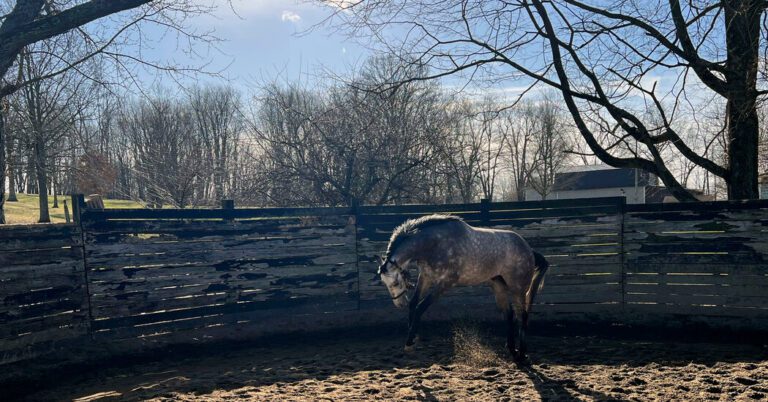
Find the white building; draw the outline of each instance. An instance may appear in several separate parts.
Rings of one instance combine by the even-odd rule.
[[[614,168],[603,165],[599,166],[576,167],[556,174],[555,182],[551,191],[547,196],[547,200],[610,197],[626,197],[628,204],[639,204],[668,202],[674,198],[671,193],[666,187],[660,186],[658,177],[646,171],[628,168]],[[531,201],[542,200],[542,195],[532,188],[527,187],[525,192],[526,200]],[[709,198],[699,194],[694,194],[702,200]],[[690,190],[695,193],[698,191]]]

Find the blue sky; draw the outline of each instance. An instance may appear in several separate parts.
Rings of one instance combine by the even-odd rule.
[[[216,0],[218,7],[213,15],[197,16],[187,24],[193,29],[204,30],[214,29],[214,35],[223,40],[215,46],[219,49],[208,52],[203,59],[191,59],[177,47],[175,37],[167,37],[152,49],[145,52],[150,58],[166,64],[172,63],[200,65],[208,59],[212,62],[205,69],[217,71],[227,67],[223,74],[230,78],[235,86],[241,86],[276,79],[287,81],[301,80],[307,83],[314,81],[318,69],[327,69],[337,72],[347,71],[359,64],[370,54],[367,50],[344,36],[326,28],[318,28],[310,32],[306,31],[330,15],[331,10],[311,4],[289,0],[232,0],[232,7],[224,0]],[[160,37],[163,29],[147,25],[145,32],[149,37]],[[198,50],[207,47],[200,45]]]
[[[147,58],[162,64],[199,66],[207,64],[205,69],[209,71],[219,71],[231,80],[232,85],[246,91],[268,81],[301,82],[310,86],[317,82],[327,83],[327,76],[318,76],[321,69],[329,70],[341,76],[346,75],[362,64],[372,53],[360,44],[327,26],[315,27],[319,23],[329,17],[333,10],[307,0],[230,0],[211,0],[193,0],[205,5],[214,3],[218,6],[215,12],[209,15],[200,15],[185,23],[192,29],[203,31],[213,30],[213,34],[223,41],[207,53],[207,45],[199,43],[195,50],[206,52],[201,59],[190,59],[183,50],[178,48],[175,37],[167,36],[160,42],[142,50]],[[465,88],[466,80],[459,76],[453,76],[440,80],[449,89],[461,89],[501,98],[512,99],[526,89],[531,80],[514,73],[506,67],[501,67],[497,77],[506,77],[490,85]],[[167,76],[150,69],[142,74],[145,89],[158,82],[165,87],[170,85]],[[667,76],[657,75],[646,77],[648,81],[659,80],[661,88],[674,86],[675,74],[667,70]],[[164,28],[149,24],[144,27],[145,36],[154,40],[163,37]],[[199,76],[205,81],[211,77]]]
[[[149,24],[142,28],[146,37],[154,41],[163,38],[159,43],[146,44],[142,51],[144,57],[159,64],[189,66],[204,66],[207,71],[219,71],[230,80],[232,85],[246,92],[261,84],[275,80],[282,82],[301,83],[310,86],[327,83],[328,77],[321,70],[331,71],[333,75],[348,76],[360,67],[373,52],[355,39],[334,31],[333,27],[319,24],[330,16],[334,10],[329,7],[323,7],[310,0],[228,0],[191,0],[203,5],[216,4],[216,11],[209,15],[199,15],[184,24],[193,30],[210,31],[222,41],[209,51],[204,43],[199,43],[194,50],[205,53],[202,58],[192,59],[178,46],[176,37],[165,35],[166,28]],[[489,87],[477,82],[467,86],[467,77],[457,74],[440,80],[446,89],[460,91],[466,94],[478,94],[513,99],[527,88],[531,80],[518,74],[510,75],[509,68],[501,67],[503,74],[507,78],[494,83]],[[172,86],[172,81],[156,70],[150,69],[141,73],[144,90],[159,83],[163,87]],[[200,75],[200,79],[207,81],[216,79]]]

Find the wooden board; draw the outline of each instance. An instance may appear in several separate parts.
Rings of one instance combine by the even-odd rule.
[[[78,227],[71,225],[18,225],[14,226],[0,226],[0,364],[13,362],[38,356],[49,352],[58,345],[83,338],[87,335],[88,319],[88,299],[86,289],[82,235]]]
[[[354,222],[350,217],[321,214],[313,217],[282,217],[278,219],[228,222],[191,220],[117,221],[86,223],[86,257],[91,280],[91,299],[95,330],[103,337],[112,334],[143,336],[170,331],[193,331],[213,325],[228,325],[236,321],[238,316],[253,311],[270,311],[279,316],[285,309],[322,310],[342,310],[356,308],[358,296],[358,278]]]
[[[313,330],[332,317],[349,325],[381,319],[403,319],[406,313],[394,309],[389,294],[379,280],[377,255],[383,255],[393,228],[408,219],[433,213],[457,214],[473,225],[516,231],[549,260],[550,269],[534,309],[534,320],[602,321],[658,325],[703,325],[768,330],[768,235],[768,201],[629,206],[620,198],[514,203],[488,203],[441,205],[365,206],[349,208],[285,208],[218,210],[120,210],[86,211],[81,225],[31,225],[0,227],[0,363],[22,360],[74,345],[91,334],[97,342],[118,343],[217,339],[244,333],[271,330]],[[435,311],[457,314],[480,311],[495,312],[495,301],[488,286],[451,289],[441,298]]]

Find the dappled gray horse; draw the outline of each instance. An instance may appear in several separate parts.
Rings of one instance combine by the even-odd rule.
[[[378,271],[396,306],[402,308],[409,304],[409,330],[405,348],[409,351],[413,346],[421,316],[430,305],[446,290],[455,286],[468,286],[489,283],[494,292],[497,304],[507,318],[508,326],[507,347],[515,359],[524,359],[526,355],[525,333],[528,325],[528,317],[534,297],[541,286],[548,264],[542,255],[532,250],[525,240],[513,231],[472,227],[458,217],[443,215],[432,215],[407,221],[394,230]],[[419,267],[419,274],[413,295],[408,295],[409,281],[409,269]],[[520,345],[516,345],[516,334]]]

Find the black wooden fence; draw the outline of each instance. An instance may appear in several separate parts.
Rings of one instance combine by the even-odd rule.
[[[392,229],[406,219],[430,213],[458,214],[472,225],[511,229],[520,233],[552,263],[533,320],[582,320],[686,326],[694,322],[716,327],[768,330],[768,201],[628,206],[622,198],[534,202],[330,208],[170,210],[81,210],[76,225],[37,225],[0,227],[0,365],[23,360],[49,352],[86,344],[132,345],[136,343],[187,342],[354,323],[401,319],[376,276],[376,255],[382,254]],[[493,312],[493,297],[486,287],[458,288],[446,294],[432,314],[453,316],[474,311]],[[82,206],[81,197],[73,205]]]

